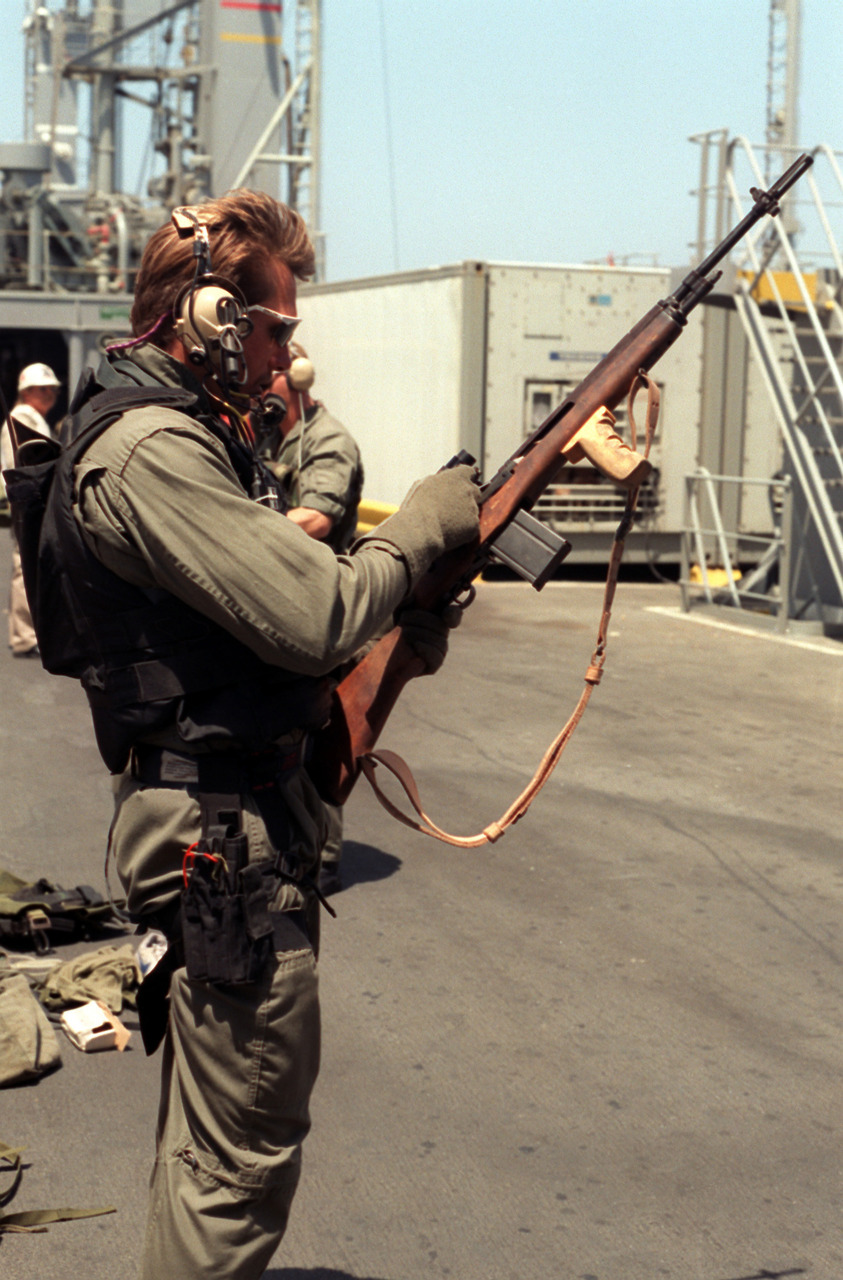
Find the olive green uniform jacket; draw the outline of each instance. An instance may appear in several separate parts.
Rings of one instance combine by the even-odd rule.
[[[281,482],[291,507],[304,507],[315,510],[329,517],[333,522],[332,530],[325,540],[337,553],[346,551],[353,540],[357,522],[357,514],[364,478],[359,449],[349,431],[321,405],[317,404],[313,410],[309,410],[304,424],[300,420],[280,442],[273,456],[271,468]]]
[[[78,496],[75,511],[90,549],[115,574],[147,590],[165,589],[232,634],[265,661],[301,675],[322,676],[346,661],[385,623],[410,588],[410,574],[402,556],[389,541],[370,537],[351,555],[338,555],[282,516],[247,497],[220,442],[197,421],[169,409],[153,406],[128,412],[88,449],[76,470]],[[158,799],[167,816],[151,825],[134,810],[149,808],[149,799],[133,800],[139,790],[129,775],[118,781],[113,849],[134,915],[158,909],[180,889],[183,830],[193,821],[193,804],[182,792],[164,792]],[[312,865],[319,851],[322,807],[305,775],[301,775],[289,796],[297,854]],[[132,358],[164,384],[199,389],[191,370],[146,345]],[[174,729],[153,739],[157,745],[185,750]],[[260,845],[260,833],[249,834]]]

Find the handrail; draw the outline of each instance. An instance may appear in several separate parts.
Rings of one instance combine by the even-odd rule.
[[[712,473],[705,467],[699,467],[685,475],[684,523],[681,535],[681,566],[679,583],[683,610],[688,613],[691,608],[691,588],[700,588],[707,605],[721,604],[741,609],[750,601],[766,605],[776,613],[777,629],[782,632],[787,629],[790,611],[789,570],[792,482],[790,475],[770,478],[736,476]],[[781,518],[770,534],[726,531],[714,486],[724,485],[759,486],[771,491],[781,490],[783,494]],[[744,544],[752,543],[768,547],[743,578],[729,546],[730,540]],[[705,546],[707,537],[714,540],[726,579],[724,589],[713,584]],[[778,596],[755,589],[757,578],[778,565]],[[701,485],[711,508],[711,526],[702,523],[698,499]],[[692,580],[690,551],[693,546],[701,580]]]

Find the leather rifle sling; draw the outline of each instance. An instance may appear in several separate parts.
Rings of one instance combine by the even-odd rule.
[[[570,717],[546,751],[531,780],[500,818],[473,836],[459,836],[446,832],[433,822],[422,807],[418,788],[410,768],[400,755],[387,749],[372,751],[359,757],[359,764],[381,805],[396,819],[414,830],[459,848],[472,848],[495,842],[526,813],[535,797],[550,777],[583,715],[593,690],[600,681],[605,663],[609,621],[627,534],[631,527],[641,486],[629,491],[625,510],[613,540],[595,649],[584,677],[585,687]],[[632,448],[636,450],[637,434],[634,416],[634,401],[641,387],[647,387],[643,456],[648,458],[658,419],[660,394],[657,384],[641,369],[631,384],[628,399],[628,412]],[[381,765],[397,779],[418,818],[404,812],[385,795],[376,778],[377,765]]]

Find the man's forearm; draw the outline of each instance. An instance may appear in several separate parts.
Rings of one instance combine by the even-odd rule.
[[[317,540],[323,540],[328,537],[333,527],[334,522],[331,517],[313,508],[305,507],[296,507],[286,512],[287,518],[303,528],[308,535]]]

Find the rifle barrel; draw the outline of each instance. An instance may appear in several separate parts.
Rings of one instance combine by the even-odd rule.
[[[814,163],[811,154],[803,153],[776,181],[767,191],[756,188],[750,190],[754,202],[753,207],[710,253],[703,262],[684,279],[667,304],[677,306],[686,316],[700,300],[698,285],[732,250],[744,237],[753,225],[767,214],[774,217],[778,214],[780,200]]]

